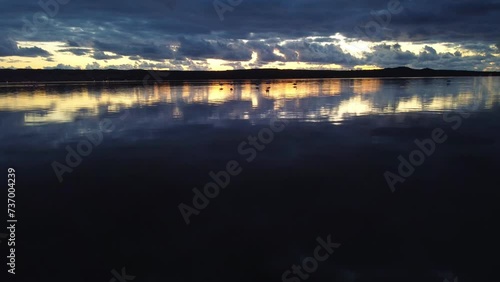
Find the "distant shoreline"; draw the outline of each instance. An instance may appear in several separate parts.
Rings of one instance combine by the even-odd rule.
[[[500,76],[500,72],[487,72],[423,69],[419,70],[404,67],[375,70],[357,70],[347,71],[325,70],[290,70],[268,69],[219,71],[159,71],[137,70],[43,70],[21,69],[17,70],[5,69],[0,69],[0,85],[17,84],[33,84],[42,83],[46,84],[97,83],[128,83],[132,84],[141,83],[152,84],[156,82],[181,81],[224,80],[262,80],[285,79],[311,79],[344,78],[411,78],[466,77]]]

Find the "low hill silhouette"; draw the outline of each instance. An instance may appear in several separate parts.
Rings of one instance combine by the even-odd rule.
[[[451,70],[413,69],[406,67],[397,67],[378,70],[349,70],[345,71],[329,70],[291,70],[269,69],[233,70],[229,71],[160,71],[138,70],[117,70],[113,69],[101,70],[62,70],[58,69],[50,70],[19,69],[15,70],[9,69],[0,69],[0,83],[18,83],[45,82],[49,83],[62,82],[140,82],[153,83],[157,81],[182,80],[199,80],[214,79],[218,80],[253,79],[296,79],[319,78],[371,78],[394,77],[452,77],[475,76],[500,76],[500,72],[486,72]]]

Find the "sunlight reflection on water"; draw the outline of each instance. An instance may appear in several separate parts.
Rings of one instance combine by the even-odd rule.
[[[251,120],[268,118],[272,115],[304,122],[326,122],[338,124],[354,116],[406,113],[411,112],[440,112],[456,110],[467,106],[480,99],[480,110],[491,109],[498,100],[499,78],[424,78],[420,79],[318,79],[308,80],[174,82],[147,86],[129,85],[108,85],[104,84],[41,86],[35,87],[0,87],[0,112],[4,114],[22,114],[24,126],[60,123],[70,123],[89,118],[96,118],[134,108],[145,108],[149,106],[163,106],[161,115],[166,121],[170,120],[205,123],[216,120]],[[198,106],[198,111],[191,109]],[[152,114],[159,115],[155,110]]]

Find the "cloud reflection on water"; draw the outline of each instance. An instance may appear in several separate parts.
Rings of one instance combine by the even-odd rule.
[[[447,79],[347,79],[258,81],[216,81],[155,84],[147,87],[126,85],[117,86],[92,84],[80,86],[12,87],[0,87],[0,112],[24,113],[23,125],[39,125],[57,123],[70,123],[80,119],[94,118],[119,112],[128,109],[162,105],[163,115],[166,119],[184,120],[188,111],[190,116],[197,115],[199,121],[240,119],[244,120],[269,118],[270,114],[289,119],[298,119],[304,122],[321,122],[340,123],[354,116],[419,112],[441,112],[454,110],[465,107],[473,103],[474,99],[481,99],[482,110],[491,109],[499,96],[497,91],[500,79],[496,78],[456,78],[447,83]],[[194,106],[207,106],[210,110],[197,112],[189,110]],[[486,91],[478,93],[477,88],[481,84],[486,85]]]

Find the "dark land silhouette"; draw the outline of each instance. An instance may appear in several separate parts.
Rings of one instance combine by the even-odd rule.
[[[388,68],[380,70],[348,70],[344,71],[328,70],[290,70],[268,69],[237,70],[225,71],[161,71],[139,70],[116,70],[112,69],[102,70],[62,70],[58,69],[52,70],[19,69],[15,70],[11,69],[0,69],[0,83],[33,82],[101,82],[105,81],[122,82],[142,82],[152,83],[160,81],[177,80],[201,80],[216,79],[220,80],[251,79],[297,79],[320,78],[360,78],[403,77],[453,77],[476,76],[500,76],[500,72],[490,72],[447,70],[419,69],[413,69],[405,67],[400,67],[396,68]]]

